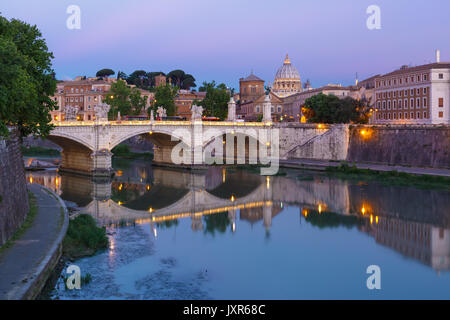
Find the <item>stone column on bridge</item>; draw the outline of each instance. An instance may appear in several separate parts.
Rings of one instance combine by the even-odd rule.
[[[111,176],[113,170],[112,167],[112,154],[109,150],[105,149],[101,149],[101,150],[93,152],[91,156],[92,160],[92,174],[93,176],[104,177]]]
[[[230,121],[236,121],[236,104],[232,96],[231,96],[230,100],[228,103],[228,113],[227,120]]]
[[[269,95],[268,93],[265,97],[263,104],[263,122],[272,122],[271,110],[272,106]]]

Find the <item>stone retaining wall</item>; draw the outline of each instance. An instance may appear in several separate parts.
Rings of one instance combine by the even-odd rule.
[[[26,184],[26,180],[19,139],[15,132],[11,132],[10,138],[6,140],[0,140],[0,195],[2,199],[0,203],[0,245],[3,245],[13,234],[16,230],[24,221],[29,210],[28,194]]]

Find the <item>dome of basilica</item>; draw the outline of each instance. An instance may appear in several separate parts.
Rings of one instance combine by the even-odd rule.
[[[279,68],[275,76],[274,84],[272,90],[278,97],[286,97],[291,95],[302,91],[302,86],[299,72],[291,63],[287,54],[284,62],[281,68]]]
[[[297,69],[292,65],[288,56],[287,54],[283,65],[283,66],[279,68],[275,76],[275,80],[280,79],[291,79],[300,80],[300,75]]]

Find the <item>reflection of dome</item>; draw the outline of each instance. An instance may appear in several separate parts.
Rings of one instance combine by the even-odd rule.
[[[275,81],[279,79],[295,79],[300,81],[300,75],[297,69],[292,65],[288,56],[287,54],[283,66],[279,68],[277,72],[275,77]]]
[[[285,97],[302,91],[301,79],[298,71],[291,63],[287,54],[284,61],[283,66],[279,68],[275,76],[275,79],[272,91],[279,97]]]

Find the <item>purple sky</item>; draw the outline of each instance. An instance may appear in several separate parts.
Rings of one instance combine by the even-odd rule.
[[[304,82],[309,78],[314,88],[329,83],[353,84],[356,71],[361,79],[377,74],[389,72],[405,64],[417,65],[434,61],[434,52],[438,47],[441,51],[441,61],[450,61],[450,1],[446,0],[276,0],[190,0],[69,0],[43,0],[37,1],[13,0],[0,3],[0,15],[17,18],[38,26],[55,57],[53,65],[59,79],[68,79],[80,75],[93,76],[100,68],[109,68],[123,71],[128,74],[137,69],[168,72],[178,68],[194,75],[199,86],[203,81],[217,80],[237,89],[239,78],[247,76],[252,68],[256,75],[267,81],[273,82],[274,76],[288,51],[292,63],[299,71]],[[71,3],[81,7],[81,30],[66,29],[66,9]],[[371,30],[366,27],[367,7],[373,4],[380,6],[382,30]]]

